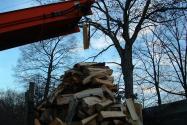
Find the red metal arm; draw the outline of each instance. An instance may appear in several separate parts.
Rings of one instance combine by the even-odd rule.
[[[38,41],[58,36],[63,35],[65,35],[79,31],[78,22],[81,18],[81,17],[92,13],[91,12],[90,8],[92,3],[93,5],[94,0],[72,0],[70,1],[62,2],[58,3],[41,6],[25,9],[9,12],[4,13],[0,13],[0,51],[3,50],[19,46]]]

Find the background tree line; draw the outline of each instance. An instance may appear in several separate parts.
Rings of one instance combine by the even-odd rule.
[[[24,124],[25,112],[24,113],[25,109],[25,100],[24,96],[25,97],[24,93],[19,93],[9,89],[10,90],[2,91],[0,93],[0,120],[2,125],[22,125]]]

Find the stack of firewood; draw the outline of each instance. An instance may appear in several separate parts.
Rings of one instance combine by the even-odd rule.
[[[112,76],[112,70],[107,66],[105,66],[105,63],[80,63],[75,65],[73,69],[66,71],[64,75],[61,79],[61,83],[54,92],[48,99],[48,100],[44,102],[40,105],[37,108],[35,119],[35,125],[65,125],[69,124],[86,125],[106,125],[115,124],[113,125],[131,124],[133,120],[131,116],[132,115],[136,116],[131,109],[133,110],[132,105],[129,111],[127,106],[116,101],[115,94],[117,87],[113,84],[114,80]]]

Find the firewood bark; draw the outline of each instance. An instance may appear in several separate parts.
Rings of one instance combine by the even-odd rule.
[[[71,99],[72,97],[73,99],[73,94],[65,94],[60,96],[59,95],[56,99],[56,102],[58,106],[61,105],[69,104]]]
[[[41,125],[37,121],[38,118],[42,123],[49,125],[99,125],[97,124],[106,125],[112,124],[116,125],[129,124],[125,121],[127,120],[131,121],[132,124],[136,123],[139,125],[141,118],[137,120],[131,120],[134,118],[127,119],[125,113],[129,113],[125,106],[116,102],[115,91],[116,87],[113,83],[113,77],[111,77],[112,70],[102,64],[92,63],[87,64],[79,64],[69,71],[66,72],[61,83],[50,97],[39,106],[37,108],[38,112],[42,112],[36,117],[36,125]],[[132,105],[128,103],[128,108],[132,116]],[[140,112],[142,112],[138,110],[141,108],[135,108]],[[137,114],[140,115],[140,113]]]
[[[82,125],[86,125],[87,124],[98,116],[97,112],[96,114],[93,115],[86,118],[81,121]]]
[[[80,99],[86,97],[92,96],[96,96],[103,97],[103,90],[100,88],[93,88],[95,89],[90,89],[84,90],[75,94],[74,95],[75,98]]]
[[[112,75],[113,72],[114,71],[109,68],[97,68],[87,67],[89,68],[85,68],[86,72],[90,74],[96,72],[100,72],[100,71],[106,74],[106,75],[110,75],[108,76]]]
[[[131,116],[132,120],[138,120],[139,118],[138,117],[135,109],[133,100],[130,98],[131,99],[126,99],[126,103]]]
[[[60,120],[62,119],[57,118],[56,118],[48,125],[68,125]]]
[[[34,125],[41,125],[39,120],[35,118],[34,121]]]
[[[126,116],[123,112],[119,111],[102,111],[101,110],[100,115],[102,119],[107,119],[111,118],[118,119],[125,118]]]
[[[108,80],[103,80],[98,78],[94,78],[92,82],[94,84],[104,85],[107,86],[107,87],[112,89],[112,87],[113,89],[115,85],[110,81]]]
[[[100,77],[104,77],[105,76],[105,72],[101,71],[96,72],[90,73],[90,75],[86,77],[83,81],[83,84],[87,84],[91,82],[93,78],[98,77],[96,78]]]
[[[113,99],[113,102],[117,102],[116,101],[113,91],[112,93],[104,84],[102,87],[102,88],[105,93],[107,93],[107,94],[112,101]]]
[[[107,99],[103,101],[97,104],[96,103],[96,107],[97,111],[100,111],[113,103],[113,101],[109,99]]]
[[[91,97],[87,97],[82,99],[82,108],[84,109],[81,109],[85,111],[83,112],[85,112],[89,115],[93,115],[96,111],[95,107],[96,105],[97,104],[103,101],[97,97],[93,97],[95,96]]]

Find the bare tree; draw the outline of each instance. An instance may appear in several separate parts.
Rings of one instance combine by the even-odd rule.
[[[187,19],[186,14],[184,17],[178,18],[172,21],[164,23],[161,28],[159,26],[159,29],[155,32],[154,33],[156,37],[160,40],[164,49],[166,56],[167,54],[167,59],[170,63],[171,68],[170,72],[172,73],[172,78],[174,79],[168,79],[174,83],[180,83],[184,90],[184,92],[183,92],[186,98],[187,98],[187,36],[187,29],[186,22],[187,24]]]
[[[163,50],[160,43],[158,39],[155,39],[154,35],[149,34],[149,36],[144,36],[143,41],[145,44],[145,48],[144,46],[142,47],[137,48],[136,55],[142,64],[143,65],[138,65],[141,67],[137,68],[143,70],[139,73],[138,71],[136,74],[139,78],[145,80],[150,83],[154,85],[155,87],[156,92],[157,96],[157,101],[158,105],[161,105],[161,97],[159,87],[160,82],[160,78],[161,78],[163,74],[162,75],[161,69],[162,65],[162,61],[164,54]],[[142,76],[142,72],[145,72],[144,76],[143,74]]]
[[[66,38],[66,39],[62,37],[58,37],[56,38],[55,38],[37,43],[31,44],[27,46],[21,48],[21,53],[22,55],[18,62],[16,69],[15,68],[16,77],[21,80],[28,83],[29,81],[34,80],[34,82],[38,82],[36,81],[42,82],[43,80],[43,86],[46,86],[43,88],[44,92],[44,99],[46,99],[48,95],[50,89],[52,85],[54,85],[59,78],[64,69],[65,66],[68,66],[68,61],[70,61],[71,57],[72,51],[75,47],[76,46],[74,37]]]
[[[124,79],[125,89],[125,97],[128,98],[132,98],[133,96],[133,69],[134,67],[132,61],[132,52],[134,43],[137,41],[138,34],[143,30],[150,26],[151,25],[165,22],[169,20],[172,20],[173,18],[169,16],[166,16],[168,12],[172,10],[173,14],[174,13],[178,12],[173,10],[180,10],[187,9],[187,3],[184,1],[176,1],[168,0],[164,1],[142,0],[99,0],[101,1],[95,3],[93,6],[94,16],[90,18],[85,18],[87,23],[88,23],[92,26],[101,31],[111,39],[121,59],[121,66]]]
[[[17,125],[16,124],[22,125],[24,124],[24,120],[23,119],[25,115],[24,111],[25,107],[24,102],[25,102],[24,97],[24,93],[19,93],[9,89],[10,90],[2,91],[1,89],[0,98],[0,120],[1,124],[11,125],[13,124]]]
[[[186,51],[187,53],[186,44],[186,25],[187,21],[185,16],[182,16],[184,17],[174,19],[174,20],[167,22],[166,22],[162,25],[156,27],[156,30],[152,30],[153,34],[150,31],[147,35],[143,40],[145,42],[141,42],[142,46],[136,45],[135,53],[135,57],[138,57],[139,63],[137,60],[138,66],[136,66],[135,75],[138,79],[136,77],[136,81],[142,90],[143,96],[145,96],[141,98],[145,101],[147,95],[143,93],[146,91],[151,90],[153,85],[154,85],[155,90],[157,97],[156,95],[158,102],[157,100],[158,105],[160,96],[165,102],[166,98],[169,98],[168,102],[169,101],[175,101],[171,99],[175,99],[177,100],[182,99],[186,96],[184,83],[186,82]],[[154,94],[154,91],[153,93],[149,92],[149,95]],[[159,93],[159,90],[162,94],[162,95],[157,93]],[[143,44],[145,43],[146,45]],[[178,98],[173,98],[176,97]]]

